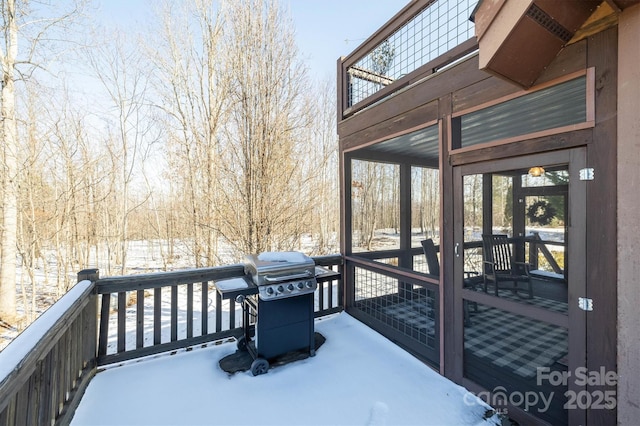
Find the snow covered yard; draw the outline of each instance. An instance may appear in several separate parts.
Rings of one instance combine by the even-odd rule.
[[[72,421],[72,425],[292,425],[486,425],[499,423],[497,415],[485,420],[485,415],[491,408],[464,389],[441,376],[385,338],[346,314],[342,313],[317,320],[315,329],[327,339],[314,357],[270,369],[267,374],[253,377],[249,371],[228,375],[217,365],[220,359],[236,350],[235,341],[142,360],[108,368],[95,376],[89,385]]]

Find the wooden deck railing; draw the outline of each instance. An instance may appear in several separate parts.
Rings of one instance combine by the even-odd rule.
[[[0,353],[0,426],[62,424],[69,423],[86,387],[100,365],[181,349],[239,334],[241,330],[237,325],[241,315],[236,315],[235,301],[222,301],[212,284],[215,280],[243,276],[243,265],[227,266],[186,271],[114,277],[100,279],[96,269],[83,271],[78,274],[78,284],[49,309]],[[316,264],[340,272],[337,276],[319,283],[316,300],[316,317],[341,311],[343,307],[342,259],[340,255],[313,257]],[[98,295],[101,295],[101,310],[98,323]],[[133,319],[134,327],[130,331],[127,320]],[[115,339],[115,345],[109,347],[110,339]],[[111,304],[112,298],[116,301],[114,310]],[[186,303],[178,303],[183,296]]]
[[[96,327],[97,309],[93,278],[94,269],[78,273],[79,283],[34,322],[0,353],[0,425],[35,425],[68,424],[85,388],[96,371]]]
[[[554,241],[542,240],[538,232],[533,232],[531,237],[527,237],[526,241],[529,243],[529,262],[531,265],[531,269],[537,270],[539,267],[539,263],[540,255],[542,255],[544,259],[548,264],[552,270],[551,272],[558,275],[564,276],[565,272],[565,268],[560,266],[552,253],[547,246],[562,247],[563,252],[567,243]]]
[[[234,300],[223,300],[212,283],[219,280],[244,276],[243,264],[227,266],[198,269],[176,272],[106,278],[97,280],[96,289],[101,298],[98,351],[98,365],[104,365],[169,351],[191,347],[232,336],[238,336],[242,333],[240,307]],[[324,315],[342,310],[342,276],[334,280],[320,283],[317,292],[316,316]],[[314,257],[315,264],[340,270],[342,263],[341,255]]]

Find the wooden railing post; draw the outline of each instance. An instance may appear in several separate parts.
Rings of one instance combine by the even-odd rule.
[[[538,263],[539,265],[539,248],[538,243],[541,239],[537,231],[532,231],[532,238],[529,243],[530,244],[529,249],[529,259],[528,263],[530,264],[530,269],[535,270],[539,268]]]
[[[80,282],[86,280],[93,282],[97,281],[99,278],[99,270],[94,268],[95,269],[86,269],[82,270],[77,273],[77,282]]]

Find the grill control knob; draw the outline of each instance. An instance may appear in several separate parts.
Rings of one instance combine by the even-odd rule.
[[[307,288],[312,288],[313,286],[313,282],[311,281],[307,281],[306,284]]]
[[[274,289],[272,287],[268,287],[266,290],[266,293],[269,295],[273,295],[274,293]]]
[[[287,288],[289,291],[293,291],[294,289],[294,285],[290,283],[291,284],[288,284]]]
[[[304,287],[304,283],[302,282],[298,282],[297,286],[298,288],[298,289],[302,290]]]
[[[284,292],[284,287],[281,285],[277,287],[277,291],[280,293]]]

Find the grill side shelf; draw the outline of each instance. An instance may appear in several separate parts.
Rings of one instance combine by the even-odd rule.
[[[340,273],[338,272],[322,266],[315,266],[315,276],[318,283],[329,281],[336,279],[340,277]]]
[[[254,284],[249,276],[245,276],[243,277],[233,278],[229,279],[214,281],[216,289],[223,299],[234,299],[240,295],[254,295],[258,293],[258,286]]]

